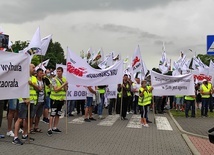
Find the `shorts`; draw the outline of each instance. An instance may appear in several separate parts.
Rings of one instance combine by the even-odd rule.
[[[51,113],[50,111],[50,116],[54,117],[55,116],[61,116],[62,114],[62,106],[64,105],[64,101],[53,100],[51,99],[50,105]]]
[[[50,97],[48,96],[46,96],[44,105],[44,109],[50,109]]]
[[[8,103],[9,104],[8,108],[10,109],[8,110],[18,110],[18,104],[19,100],[17,99],[10,99]]]
[[[28,115],[28,105],[27,107],[26,103],[19,103],[18,113],[18,117],[22,119],[26,119]],[[30,118],[33,118],[35,115],[35,105],[34,104],[30,104]]]
[[[91,107],[92,106],[93,98],[94,97],[88,97],[87,96],[86,101],[85,107]]]
[[[179,105],[183,105],[184,101],[184,97],[176,97],[176,104]]]
[[[44,102],[38,102],[35,106],[35,113],[36,117],[41,117],[43,113]]]

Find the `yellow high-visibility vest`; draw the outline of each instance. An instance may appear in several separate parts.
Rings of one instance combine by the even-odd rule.
[[[55,92],[53,88],[51,91],[50,99],[51,98],[53,100],[59,100],[60,101],[65,100],[66,96],[66,90],[65,92],[64,88],[61,88],[63,89],[57,92]],[[60,87],[62,85],[57,77],[55,78],[57,85],[57,87]],[[65,83],[66,82],[66,78],[62,77],[62,82]]]

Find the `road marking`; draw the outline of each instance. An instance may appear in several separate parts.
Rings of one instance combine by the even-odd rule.
[[[165,117],[156,116],[155,118],[158,131],[159,130],[173,130],[167,118]]]
[[[140,122],[141,118],[141,116],[139,115],[133,115],[130,120],[126,127],[131,128],[142,128],[142,126]]]
[[[84,121],[84,117],[79,117],[77,118],[76,118],[69,122],[67,123],[78,124],[82,124],[86,121]]]
[[[104,126],[112,126],[117,120],[120,116],[118,115],[108,115],[108,116],[97,124],[97,125]]]

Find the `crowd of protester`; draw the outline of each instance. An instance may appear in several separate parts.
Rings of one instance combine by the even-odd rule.
[[[60,133],[62,132],[58,127],[60,119],[59,118],[63,115],[72,117],[76,108],[77,115],[82,115],[85,122],[97,121],[94,116],[96,113],[99,119],[104,119],[103,112],[104,107],[108,108],[108,114],[112,115],[114,109],[116,114],[120,114],[122,120],[128,120],[127,115],[130,114],[141,114],[141,120],[139,120],[143,127],[149,127],[148,123],[153,123],[149,120],[148,116],[149,110],[154,110],[154,114],[164,114],[168,104],[170,109],[173,109],[184,112],[185,117],[196,117],[195,110],[197,109],[201,109],[201,117],[208,117],[208,111],[213,112],[213,86],[205,79],[201,84],[199,83],[195,85],[195,95],[189,96],[175,95],[177,96],[153,96],[152,93],[153,87],[151,86],[150,79],[142,80],[137,76],[132,81],[130,75],[124,74],[122,83],[117,85],[117,98],[111,99],[108,100],[108,106],[105,106],[106,99],[104,94],[108,91],[107,86],[90,86],[86,87],[87,95],[85,100],[67,100],[67,108],[64,113],[62,109],[66,99],[66,92],[68,88],[68,84],[65,77],[62,76],[63,72],[63,67],[57,67],[55,76],[53,71],[48,69],[44,71],[39,68],[35,73],[35,67],[32,63],[30,66],[30,78],[28,82],[30,89],[30,98],[11,99],[6,101],[0,101],[0,125],[1,125],[3,109],[6,109],[4,106],[7,102],[7,116],[8,130],[6,134],[8,136],[13,137],[12,143],[22,145],[25,140],[29,139],[30,141],[34,141],[34,138],[28,137],[28,133],[33,134],[37,132],[43,132],[39,124],[41,121],[48,124],[48,128],[47,135],[50,136],[54,133]],[[28,112],[30,112],[30,121],[28,121]],[[21,141],[18,133],[22,133]],[[0,135],[0,138],[4,138],[4,135]],[[192,113],[189,115],[189,110]]]

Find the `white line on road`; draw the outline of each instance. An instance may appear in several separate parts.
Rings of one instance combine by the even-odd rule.
[[[105,126],[112,126],[117,120],[120,116],[118,115],[109,115],[99,123],[96,125]]]
[[[131,128],[142,128],[142,126],[140,122],[141,116],[139,115],[133,115],[130,120],[126,127]]]
[[[79,124],[83,124],[84,122],[84,117],[80,117],[76,118],[69,122],[67,123]]]
[[[159,130],[173,130],[167,118],[165,117],[156,116],[155,118],[158,131]]]

